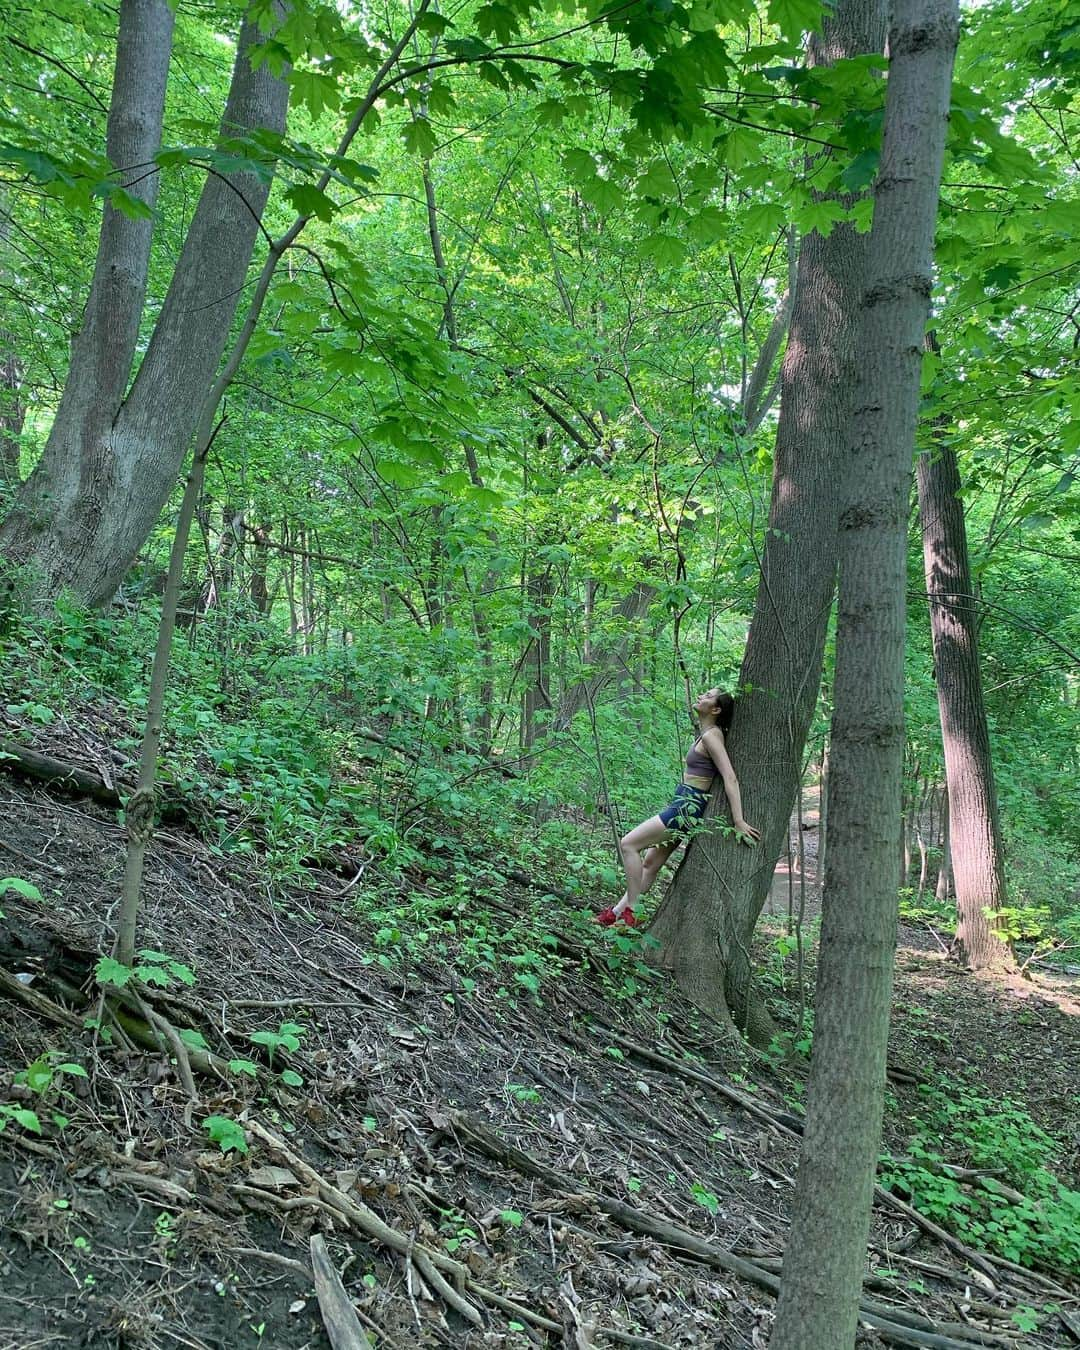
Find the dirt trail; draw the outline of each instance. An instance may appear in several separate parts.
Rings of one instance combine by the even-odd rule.
[[[814,786],[804,790],[800,811],[793,813],[790,823],[787,856],[781,858],[776,868],[763,912],[767,915],[787,918],[789,914],[801,919],[805,925],[820,915],[821,905],[821,880],[818,867],[818,852],[820,817],[818,789]]]

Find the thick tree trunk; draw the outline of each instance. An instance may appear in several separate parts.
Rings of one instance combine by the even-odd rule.
[[[770,1350],[844,1350],[854,1344],[880,1132],[896,924],[898,829],[903,769],[903,704],[907,514],[924,332],[932,285],[932,249],[959,16],[957,0],[896,0],[889,38],[890,65],[881,161],[876,187],[868,282],[860,332],[860,366],[846,475],[848,501],[840,521],[840,591],[832,746],[832,840],[824,893],[813,1052],[801,1159]]]
[[[1012,966],[1010,946],[998,936],[986,911],[997,912],[1007,904],[1007,890],[988,728],[983,696],[978,646],[978,624],[974,603],[956,453],[940,442],[916,461],[924,560],[949,803],[949,825],[953,875],[958,911],[956,942],[960,959],[970,969]]]
[[[268,172],[208,176],[147,351],[128,395],[123,398],[143,304],[149,221],[128,221],[107,211],[91,297],[49,443],[0,535],[0,550],[12,560],[30,563],[40,574],[40,585],[48,594],[68,586],[92,605],[108,600],[149,532],[176,481],[219,364],[248,267],[271,183]],[[257,129],[284,131],[289,86],[265,64],[252,71],[247,52],[262,36],[253,21],[243,24],[221,135],[231,139]],[[162,66],[163,31],[151,43],[140,27],[130,75],[120,79],[120,58],[114,103],[139,107],[140,147],[109,154],[114,161],[146,165],[160,142],[160,111],[151,129],[146,79]],[[171,12],[164,0],[129,0],[135,8],[156,15],[159,29]],[[152,193],[157,175],[148,175],[141,186]]]
[[[68,375],[41,461],[23,487],[0,535],[0,550],[12,561],[36,564],[45,590],[56,590],[55,579],[62,575],[74,512],[93,513],[97,504],[96,479],[108,462],[107,439],[129,381],[145,300],[153,224],[150,217],[133,217],[105,204],[91,289],[80,328],[73,338]],[[174,19],[168,0],[121,0],[116,58],[106,137],[106,154],[125,192],[148,208],[154,208],[160,176],[149,168],[160,146]]]
[[[848,226],[839,224],[827,238],[813,232],[802,240],[788,342],[781,371],[781,399],[772,494],[759,589],[739,682],[752,692],[738,700],[728,748],[741,786],[746,818],[763,830],[761,845],[750,850],[727,835],[711,833],[692,842],[649,932],[662,945],[656,963],[671,971],[686,995],[724,1018],[730,1012],[754,1040],[768,1040],[770,1024],[751,988],[750,940],[777,862],[787,846],[789,820],[798,794],[805,742],[818,696],[825,638],[835,583],[840,451],[848,429],[855,364],[856,325],[867,240]],[[815,65],[882,50],[886,24],[884,0],[841,0],[811,46]],[[712,813],[722,804],[718,792]]]

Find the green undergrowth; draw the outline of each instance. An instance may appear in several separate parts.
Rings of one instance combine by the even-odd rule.
[[[1051,968],[1074,961],[1080,949],[1080,918],[1064,886],[1059,887],[1055,903],[1026,903],[1024,888],[1014,886],[1011,904],[997,911],[986,911],[996,929],[1013,947],[1021,966],[1034,963]],[[918,895],[908,887],[900,891],[899,913],[901,920],[916,926],[927,926],[950,937],[955,934],[958,920],[955,900],[939,901],[932,895]]]
[[[288,641],[249,621],[233,623],[224,640],[218,619],[178,633],[174,643],[158,777],[164,796],[183,805],[219,855],[254,854],[275,882],[303,885],[312,865],[334,864],[344,851],[373,860],[388,874],[400,878],[433,852],[453,850],[495,854],[510,868],[560,876],[559,889],[585,897],[615,887],[610,828],[597,809],[595,764],[577,737],[530,757],[526,771],[516,769],[512,748],[490,755],[470,744],[459,728],[450,733],[445,709],[432,712],[428,702],[448,694],[447,682],[426,673],[406,648],[336,647],[315,655],[298,655]],[[26,743],[62,744],[66,724],[84,723],[133,765],[138,753],[158,617],[153,607],[100,616],[64,599],[48,617],[10,614],[0,640],[0,691],[10,717],[22,723]]]
[[[411,664],[408,651],[340,648],[306,657],[253,625],[232,629],[225,644],[211,625],[177,637],[159,770],[164,790],[187,805],[212,849],[223,856],[253,853],[270,882],[300,893],[316,867],[348,861],[365,872],[353,912],[369,964],[406,975],[412,966],[441,967],[448,973],[443,997],[556,1006],[561,980],[584,976],[608,1003],[661,1023],[666,1017],[663,985],[641,958],[651,939],[638,931],[597,929],[591,913],[618,893],[610,826],[596,805],[596,766],[581,738],[571,737],[533,755],[520,773],[510,748],[500,757],[483,754],[429,711],[450,689]],[[1080,1271],[1080,1196],[1065,1187],[1050,1169],[1055,1143],[1018,1107],[942,1081],[925,1091],[904,1155],[885,1160],[886,1181],[963,1238],[1021,1263]],[[151,609],[101,617],[64,602],[49,618],[12,618],[2,636],[1,688],[8,714],[28,743],[41,741],[62,756],[66,726],[78,723],[135,760],[146,700],[157,615]],[[785,934],[769,938],[761,976],[783,1030],[769,1056],[775,1069],[807,1059],[812,1037],[812,1010],[800,998],[796,943]],[[663,772],[636,752],[625,701],[618,709],[597,709],[595,729],[625,807],[643,814]],[[1017,907],[1022,940],[1039,942],[1051,921]],[[799,1073],[791,1075],[791,1107],[801,1111]],[[265,1033],[283,1047],[290,1027]],[[239,1073],[255,1069],[254,1061],[237,1061]]]
[[[607,999],[639,1001],[644,1007],[659,1006],[658,977],[642,961],[645,948],[654,942],[646,933],[624,929],[604,930],[596,927],[591,910],[540,892],[508,891],[505,882],[451,870],[442,879],[427,878],[424,888],[405,891],[387,889],[356,904],[355,920],[368,938],[367,964],[405,973],[413,964],[436,962],[447,968],[450,987],[444,995],[448,1002],[473,995],[478,989],[498,1000],[527,1000],[539,1005],[557,998],[557,983],[568,974],[586,972]]]
[[[250,853],[274,887],[302,891],[320,866],[360,867],[365,875],[354,917],[370,940],[368,959],[383,968],[403,968],[418,961],[443,960],[460,983],[447,997],[467,995],[480,984],[500,998],[543,999],[571,962],[554,929],[568,931],[599,956],[604,993],[615,998],[648,997],[656,978],[640,961],[642,934],[598,930],[590,915],[618,893],[610,824],[596,813],[596,774],[575,736],[529,758],[526,772],[515,772],[512,750],[490,756],[447,736],[437,716],[426,716],[427,699],[445,697],[448,687],[410,662],[408,651],[338,648],[305,657],[255,624],[235,622],[224,639],[218,619],[178,633],[174,647],[158,776],[164,796],[184,804],[206,842],[223,858]],[[26,728],[19,738],[63,757],[66,727],[79,724],[128,757],[130,778],[138,752],[158,616],[154,607],[100,615],[63,599],[49,616],[13,615],[1,637],[0,690],[10,715]],[[626,721],[623,708],[598,712],[598,729],[612,746],[611,766],[633,791],[629,739],[620,747],[604,720]],[[507,887],[510,872],[536,879],[537,885]],[[544,896],[541,879],[550,877],[557,894]],[[642,795],[647,790],[648,766],[639,773]]]
[[[1064,1185],[1053,1171],[1053,1161],[1060,1153],[1059,1143],[1038,1126],[1023,1108],[1005,1097],[991,1098],[969,1085],[941,1075],[919,1089],[919,1104],[909,1117],[910,1133],[903,1156],[886,1156],[882,1161],[882,1183],[904,1195],[917,1208],[977,1248],[995,1252],[1016,1263],[1080,1274],[1080,1193]]]

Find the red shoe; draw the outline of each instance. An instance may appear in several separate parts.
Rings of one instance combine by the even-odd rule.
[[[618,920],[613,907],[608,907],[594,916],[594,922],[602,926],[608,927],[614,925]]]
[[[638,926],[638,921],[630,908],[626,908],[617,918],[617,921],[622,922],[626,927],[635,928]]]

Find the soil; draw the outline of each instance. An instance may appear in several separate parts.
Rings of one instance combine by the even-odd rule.
[[[146,1051],[110,1023],[93,980],[93,964],[112,947],[124,837],[111,810],[0,778],[2,869],[39,887],[44,904],[7,892],[0,900],[0,971],[22,979],[0,999],[0,1101],[40,1113],[40,1137],[9,1123],[0,1137],[0,1350],[42,1346],[326,1349],[330,1344],[311,1276],[310,1238],[321,1233],[364,1332],[377,1347],[764,1347],[773,1307],[760,1275],[777,1272],[798,1156],[797,1072],[750,1060],[641,966],[636,997],[617,997],[629,967],[614,935],[501,875],[496,862],[476,866],[476,886],[494,950],[514,951],[523,912],[551,934],[545,949],[562,971],[530,993],[531,966],[463,973],[460,896],[442,894],[437,861],[400,881],[402,915],[426,904],[424,938],[370,912],[394,883],[369,860],[307,874],[306,885],[277,885],[252,855],[223,854],[179,827],[159,831],[149,850],[140,940],[196,972],[196,984],[146,994],[174,1027],[196,1029],[215,1056],[251,1060],[257,1073],[195,1074],[193,1102],[170,1044]],[[1063,1142],[1062,1168],[1076,1176],[1079,991],[1076,980],[988,981],[960,974],[927,931],[905,930],[899,952],[892,1056],[900,1071],[897,1142],[907,1098],[932,1068],[962,1069],[990,1095],[1014,1097]],[[874,1214],[868,1298],[976,1344],[1064,1348],[1080,1338],[1080,1287],[1059,1272],[1018,1273],[998,1263],[993,1283],[906,1213],[882,1202]],[[425,1249],[463,1262],[479,1324],[471,1324],[422,1268]],[[247,1127],[249,1153],[220,1152],[201,1125],[215,1115]],[[298,1049],[272,1057],[249,1037],[287,1021],[305,1028]],[[52,1053],[55,1083],[41,1097],[18,1081],[18,1070]],[[747,1278],[728,1257],[691,1256],[675,1228],[749,1263],[759,1276]],[[896,1333],[862,1324],[859,1345],[911,1344]],[[1040,1312],[1037,1330],[1021,1333],[1011,1314],[1023,1306]],[[402,1251],[363,1226],[370,1211],[387,1224]],[[786,912],[787,879],[779,876],[770,909]],[[56,1070],[65,1061],[86,1067],[85,1079]]]

